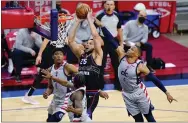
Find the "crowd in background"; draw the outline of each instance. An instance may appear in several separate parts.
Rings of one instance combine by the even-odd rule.
[[[148,27],[143,23],[147,17],[146,9],[143,3],[139,3],[133,8],[138,19],[129,21],[122,27],[124,24],[119,15],[115,7],[115,1],[107,1],[104,5],[104,9],[96,13],[96,18],[101,21],[114,37],[119,44],[123,46],[126,52],[132,45],[136,45],[140,47],[144,51],[146,51],[146,58],[145,60],[149,69],[153,71],[151,64],[152,60],[152,45],[148,41]],[[39,50],[42,45],[43,37],[36,33],[31,30],[33,29],[17,29],[17,34],[15,42],[11,50],[8,48],[6,38],[7,33],[16,30],[10,30],[6,29],[1,35],[2,39],[1,45],[2,43],[2,54],[4,55],[6,51],[8,55],[8,59],[3,55],[2,62],[1,66],[3,67],[7,66],[9,73],[15,75],[17,82],[21,82],[21,72],[24,65],[24,60],[33,59],[35,60],[40,54],[38,54]],[[104,41],[103,52],[103,61],[102,63],[103,69],[102,73],[104,74],[104,67],[105,69],[108,54],[109,54],[114,71],[115,76],[115,80],[114,84],[116,89],[121,90],[120,84],[118,79],[117,70],[119,64],[117,54],[113,49],[111,45],[109,45],[108,41],[99,28],[98,27],[98,32],[103,40]],[[76,43],[83,43],[87,41],[92,38],[91,35],[91,31],[87,21],[88,20],[84,20],[80,25],[77,31],[76,38]],[[70,63],[77,64],[78,60],[77,59],[70,49],[69,46],[65,46],[67,62]],[[16,7],[20,5],[15,1],[13,2],[7,2],[7,7]],[[63,8],[62,8],[57,3],[57,9],[61,10],[65,13],[69,12],[67,11],[65,12]],[[48,52],[46,51],[48,55]]]

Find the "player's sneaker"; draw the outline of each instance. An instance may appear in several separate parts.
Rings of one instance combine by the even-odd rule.
[[[31,97],[29,95],[28,97],[27,93],[26,94],[22,99],[23,102],[34,105],[38,105],[40,103],[36,101]]]

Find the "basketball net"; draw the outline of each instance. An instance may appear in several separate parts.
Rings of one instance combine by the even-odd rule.
[[[68,15],[64,14],[59,16],[58,33],[58,39],[55,41],[50,41],[50,44],[57,48],[61,48],[65,46],[65,45],[68,40],[68,32],[70,28],[73,23],[73,17],[72,15]],[[45,30],[49,31],[49,32],[51,31],[50,22],[49,23],[50,19],[50,16],[48,15],[46,16],[40,17],[36,17],[35,22],[36,24]],[[45,22],[42,21],[46,20],[45,21]]]
[[[58,26],[58,37],[57,41],[51,41],[51,43],[49,43],[57,48],[61,48],[65,46],[68,41],[68,32],[73,22],[73,20],[68,20],[64,23],[62,23],[60,22]]]

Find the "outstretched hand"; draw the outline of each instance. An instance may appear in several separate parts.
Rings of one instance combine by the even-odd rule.
[[[42,69],[41,72],[45,75],[42,75],[43,77],[47,79],[51,79],[52,76],[49,70]]]
[[[167,96],[167,101],[168,99],[169,103],[173,103],[171,102],[175,101],[177,102],[177,100],[173,98],[170,94],[170,93],[167,92],[166,94]]]

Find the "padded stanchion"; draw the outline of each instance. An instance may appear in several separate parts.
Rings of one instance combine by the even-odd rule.
[[[12,29],[27,28],[33,28],[34,24],[34,11],[32,9],[28,8],[9,8],[5,9],[2,9],[1,13],[2,15],[2,29]]]

